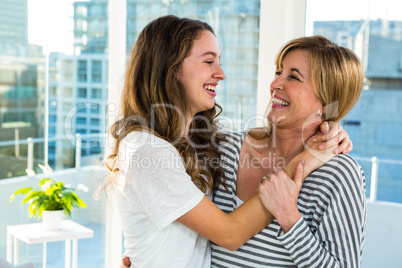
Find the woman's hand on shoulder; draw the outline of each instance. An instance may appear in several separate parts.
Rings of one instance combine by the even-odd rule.
[[[353,148],[353,145],[346,131],[338,123],[330,122],[323,122],[320,126],[320,131],[308,139],[304,145],[304,150],[290,161],[285,170],[285,171],[290,177],[294,177],[294,168],[301,159],[305,160],[303,179],[312,172],[330,161],[336,154],[341,153],[345,154],[350,152]]]
[[[348,133],[344,130],[340,124],[331,121],[329,122],[322,122],[320,126],[320,131],[313,136],[312,139],[313,142],[319,143],[319,148],[320,150],[328,148],[332,148],[334,145],[338,145],[334,150],[335,155],[341,153],[346,154],[352,151],[353,147],[353,144],[349,137]]]

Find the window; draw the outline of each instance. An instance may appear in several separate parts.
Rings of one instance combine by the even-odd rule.
[[[378,157],[378,172],[377,199],[385,201],[402,202],[401,192],[402,170],[401,158],[402,152],[402,143],[397,136],[402,130],[402,124],[400,120],[400,105],[402,101],[402,74],[400,66],[402,57],[402,18],[399,11],[401,6],[397,7],[397,1],[371,1],[366,7],[359,1],[354,2],[342,0],[337,2],[336,6],[343,6],[348,5],[348,10],[343,9],[336,12],[335,5],[331,8],[324,8],[324,1],[310,0],[307,3],[307,25],[311,25],[306,30],[308,35],[313,34],[323,35],[339,45],[345,46],[355,51],[362,61],[365,71],[365,81],[362,93],[359,100],[353,109],[342,121],[344,127],[347,131],[354,145],[351,155],[355,156],[363,168],[366,174],[367,190],[371,185],[371,157]],[[368,198],[371,191],[366,190]],[[347,12],[352,10],[360,12]]]
[[[91,98],[96,99],[101,99],[102,97],[102,89],[98,88],[92,88],[91,91]]]
[[[78,88],[77,91],[77,97],[80,98],[86,98],[87,96],[87,89],[85,88]]]
[[[63,89],[63,97],[72,97],[73,93],[72,93],[73,91],[71,87],[67,87]]]
[[[79,5],[78,3],[75,7],[75,15],[77,18],[82,17],[86,17],[87,15],[87,8],[85,4]]]
[[[86,82],[87,80],[87,61],[85,60],[78,60],[77,64],[78,64],[77,68],[77,72],[78,82]]]
[[[56,97],[57,95],[57,87],[53,86],[49,87],[49,96],[52,97]]]
[[[91,81],[95,83],[102,82],[102,62],[99,60],[95,60],[91,62],[92,68],[92,76]]]
[[[79,104],[77,106],[77,113],[82,114],[86,114],[88,110],[88,109],[84,107],[78,106]]]
[[[72,109],[72,105],[74,105],[70,102],[63,102],[62,107],[62,108],[64,112],[68,112]]]
[[[92,106],[91,104],[90,111],[91,109],[91,114],[99,114],[100,112],[100,106],[97,104],[93,104]]]
[[[87,121],[87,118],[85,117],[77,117],[76,120],[76,124],[85,125],[86,125]]]
[[[25,176],[28,165],[38,173],[42,173],[38,166],[48,163],[53,170],[63,172],[61,169],[74,167],[76,149],[74,139],[67,141],[69,133],[75,134],[75,128],[81,133],[88,133],[87,125],[91,114],[89,110],[91,105],[87,104],[82,110],[77,110],[72,118],[66,117],[66,113],[74,110],[77,97],[82,102],[91,95],[88,88],[99,86],[102,81],[107,79],[107,74],[102,73],[105,68],[107,54],[99,61],[100,56],[84,55],[73,55],[74,47],[80,38],[75,36],[75,19],[82,19],[81,30],[88,34],[88,42],[96,33],[87,33],[87,2],[70,0],[48,1],[14,0],[16,1],[0,1],[0,143],[0,187],[2,196],[10,195],[22,180],[13,180],[14,177]],[[94,205],[87,203],[89,210],[79,216],[71,215],[73,220],[95,230],[97,239],[88,239],[88,247],[97,248],[97,253],[84,254],[78,258],[89,259],[95,256],[101,256],[95,265],[97,267],[104,267],[104,246],[100,245],[104,239],[104,212],[100,204],[95,221],[91,215]],[[9,225],[31,223],[26,207],[15,207],[11,206],[2,206],[0,213],[8,218],[0,223],[0,229]],[[55,254],[52,260],[48,258],[48,267],[63,267],[64,243],[54,243],[51,247]],[[97,16],[104,15],[98,20],[103,32],[100,39],[106,39],[107,13],[107,2],[90,0],[92,5],[102,4],[101,12],[93,13]],[[20,245],[20,260],[32,260],[37,268],[42,266],[41,257],[24,245]],[[99,158],[93,155],[89,161],[83,158],[82,165],[97,164]],[[50,138],[46,152],[43,140],[46,130]],[[84,175],[82,183],[89,186],[89,175]],[[78,186],[69,177],[65,183],[74,187]],[[45,118],[45,105],[49,104],[49,116]],[[46,75],[46,59],[49,59],[49,71]],[[27,138],[32,138],[32,147],[26,144]],[[1,241],[6,241],[5,232],[0,237]],[[96,86],[90,85],[91,80],[98,81]],[[10,183],[5,183],[4,178],[10,178]],[[46,122],[50,123],[49,128],[45,130]],[[91,64],[92,59],[94,63],[93,75]],[[15,138],[19,138],[20,143],[15,143]],[[84,149],[85,153],[89,154],[90,149]],[[44,89],[49,89],[48,96]],[[88,201],[92,199],[89,192]],[[1,245],[5,249],[5,242]],[[12,146],[7,145],[10,141]]]
[[[49,111],[54,112],[58,111],[57,110],[57,108],[58,102],[54,100],[53,100],[49,102]]]
[[[3,122],[11,122],[18,121],[18,115],[17,113],[13,113],[9,112],[10,113],[5,113],[3,116]]]
[[[82,134],[86,134],[87,132],[87,130],[83,128],[80,128],[76,130],[76,133]]]
[[[100,124],[100,120],[96,118],[91,118],[90,122],[91,126],[98,126]]]
[[[49,115],[49,123],[56,123],[57,121],[57,115]]]
[[[73,64],[72,60],[64,60],[63,63],[63,69],[67,71],[71,72],[73,68]]]
[[[34,98],[36,93],[36,87],[24,86],[22,87],[21,88],[21,92],[20,97],[23,98]]]
[[[26,122],[30,124],[31,125],[33,125],[35,122],[35,114],[32,112],[26,112],[22,114],[22,118],[21,118],[23,122]]]

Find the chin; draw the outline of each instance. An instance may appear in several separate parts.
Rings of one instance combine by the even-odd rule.
[[[273,123],[278,123],[277,117],[274,115],[269,114],[267,117],[268,122]]]
[[[210,109],[214,108],[215,104],[215,103],[212,104],[207,106],[206,110],[210,110]]]
[[[276,123],[276,124],[281,122],[288,118],[289,117],[285,114],[281,113],[274,113],[270,112],[267,117],[268,121],[272,123]]]

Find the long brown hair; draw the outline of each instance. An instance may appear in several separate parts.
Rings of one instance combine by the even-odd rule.
[[[181,137],[185,126],[185,113],[188,109],[185,99],[184,88],[178,79],[178,74],[181,70],[183,61],[189,54],[194,42],[199,36],[202,31],[209,31],[214,34],[213,29],[206,23],[196,20],[168,15],[157,19],[151,22],[143,29],[138,38],[131,53],[131,58],[126,72],[124,89],[121,96],[122,118],[113,124],[110,131],[116,143],[108,165],[112,173],[119,171],[113,166],[118,155],[120,142],[130,133],[134,131],[147,131],[171,143],[178,151],[182,158],[187,171],[195,185],[205,193],[212,192],[213,188],[223,184],[224,173],[219,164],[219,155],[217,146],[223,137],[218,131],[217,124],[214,119],[223,110],[216,103],[212,109],[196,114],[191,122],[188,137]],[[112,183],[113,175],[108,183]]]
[[[277,55],[275,60],[276,72],[280,69],[283,61],[290,51],[300,49],[308,52],[310,61],[310,65],[315,94],[321,102],[324,108],[322,118],[326,121],[331,121],[338,122],[353,108],[359,97],[363,86],[364,72],[361,61],[353,51],[347,48],[339,46],[322,36],[318,35],[298,38],[290,41],[284,45]],[[265,132],[263,129],[256,129],[250,132],[254,138],[263,138],[270,134],[272,128],[269,123],[268,127]]]

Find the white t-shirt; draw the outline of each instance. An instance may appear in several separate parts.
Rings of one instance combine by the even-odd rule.
[[[179,153],[170,143],[151,134],[144,132],[135,131],[130,133],[121,143],[119,147],[119,157],[115,166],[119,168],[114,177],[119,189],[115,191],[114,197],[125,237],[124,245],[126,250],[124,255],[130,258],[133,267],[210,267],[210,248],[209,241],[205,238],[176,220],[196,206],[205,195],[194,184],[186,171]]]

